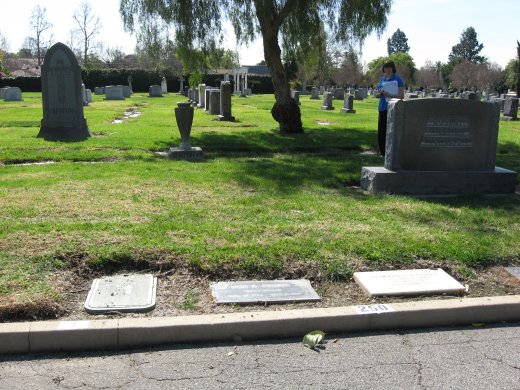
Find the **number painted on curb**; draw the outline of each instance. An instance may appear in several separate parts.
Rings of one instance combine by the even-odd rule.
[[[384,304],[375,304],[373,305],[365,305],[353,306],[353,309],[359,314],[378,314],[387,312],[391,312],[395,311],[391,306]]]

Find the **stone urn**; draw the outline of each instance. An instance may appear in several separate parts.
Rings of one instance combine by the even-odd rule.
[[[177,124],[180,132],[181,138],[181,142],[180,149],[187,150],[191,150],[190,139],[190,135],[193,121],[194,113],[194,109],[189,102],[180,102],[175,110],[175,115]]]

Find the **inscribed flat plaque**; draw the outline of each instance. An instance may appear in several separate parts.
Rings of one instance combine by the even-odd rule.
[[[124,312],[146,312],[151,310],[155,307],[157,280],[153,275],[146,274],[144,275],[122,275],[105,277],[94,280],[84,306],[87,312],[93,314],[98,314],[115,311]]]
[[[233,304],[272,303],[279,303],[301,301],[318,301],[321,299],[310,284],[309,280],[302,279],[298,280],[251,281],[223,282],[213,283],[211,286],[212,294],[216,300],[216,304]]]
[[[426,269],[419,269],[417,270],[379,271],[375,272],[354,272],[354,279],[369,296],[413,295],[417,295],[441,293],[461,293],[465,291],[465,287],[441,269],[434,270]]]
[[[518,279],[520,279],[520,267],[505,267],[505,270],[509,273],[514,276]]]

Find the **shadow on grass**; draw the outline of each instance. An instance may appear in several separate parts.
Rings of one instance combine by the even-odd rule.
[[[28,128],[32,127],[39,128],[41,123],[39,122],[41,121],[29,121],[22,120],[18,121],[0,121],[0,128],[18,128],[16,127]]]
[[[496,164],[498,166],[518,172],[520,172],[520,145],[509,141],[507,142],[499,143],[497,147]],[[519,178],[517,175],[517,183],[519,182]]]
[[[207,160],[221,157],[228,158],[241,158],[234,163],[227,166],[228,175],[244,187],[286,193],[300,191],[305,188],[344,188],[347,183],[359,183],[361,165],[383,164],[377,157],[360,155],[361,150],[375,147],[376,138],[374,133],[365,131],[346,129],[308,128],[304,134],[280,134],[277,130],[261,131],[240,131],[204,132],[192,137],[191,144],[202,147],[206,155]],[[165,141],[156,142],[157,148],[165,148],[169,146]]]
[[[201,132],[196,129],[191,138],[191,143],[201,147],[206,152],[212,153],[227,152],[256,152],[260,153],[279,152],[322,152],[338,150],[361,150],[375,148],[377,139],[375,133],[362,130],[314,127],[305,129],[305,134],[280,134],[276,129],[234,132],[229,130]],[[155,143],[158,149],[163,149],[170,146],[169,142],[161,140]]]

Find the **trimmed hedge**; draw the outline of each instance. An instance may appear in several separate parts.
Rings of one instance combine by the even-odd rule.
[[[19,77],[15,78],[0,78],[0,88],[9,86],[10,87],[19,87],[22,92],[41,92],[41,82],[40,77]]]
[[[134,92],[148,92],[150,85],[160,85],[163,74],[155,71],[151,71],[136,69],[106,69],[101,70],[82,70],[82,77],[85,87],[93,91],[95,87],[99,87],[109,85],[128,85],[128,77],[132,75],[132,88]],[[40,77],[18,77],[0,79],[0,87],[9,86],[14,87],[18,87],[24,92],[41,92],[41,82]],[[270,76],[263,76],[249,75],[248,80],[249,86],[254,94],[270,94],[275,92],[272,84],[272,80]],[[180,88],[180,82],[177,76],[167,72],[164,76],[166,77],[168,86],[168,91],[173,92],[178,92]],[[214,74],[203,75],[203,83],[210,86],[220,86],[220,81],[224,81],[224,75]],[[188,88],[189,75],[184,77],[184,87]],[[231,76],[232,85],[235,83]]]
[[[161,85],[163,74],[158,72],[138,69],[102,69],[86,70],[84,69],[80,72],[86,87],[94,91],[94,87],[102,87],[106,85],[128,85],[128,76],[132,75],[132,88],[134,92],[148,92],[149,85]],[[42,89],[40,77],[18,77],[10,78],[0,79],[0,87],[18,87],[24,92],[41,92]],[[263,76],[249,75],[248,78],[249,87],[252,89],[253,93],[262,94],[274,93],[273,83],[270,76]],[[203,83],[210,86],[216,87],[220,86],[220,82],[224,80],[224,75],[216,74],[207,74],[202,76]],[[165,75],[168,86],[168,91],[173,92],[178,92],[180,87],[179,77],[167,72]],[[184,88],[188,88],[189,75],[184,77]],[[230,83],[234,84],[233,76]]]

